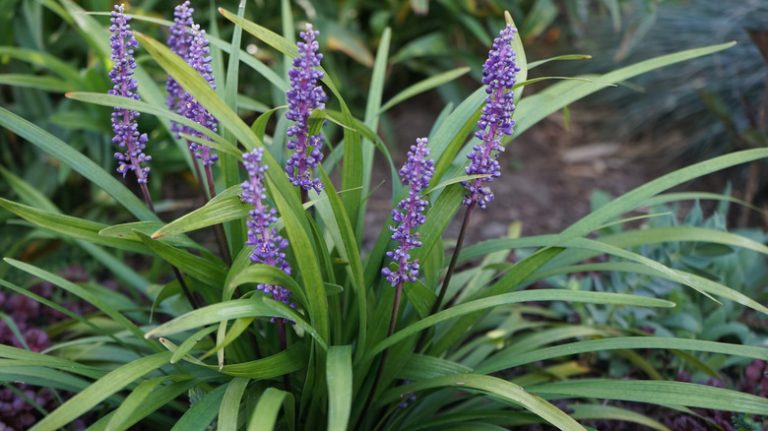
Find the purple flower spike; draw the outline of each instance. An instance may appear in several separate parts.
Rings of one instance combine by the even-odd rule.
[[[514,123],[512,116],[515,109],[514,96],[512,89],[516,82],[516,73],[520,71],[515,62],[515,53],[511,45],[514,36],[517,30],[511,25],[507,25],[495,40],[483,68],[483,83],[486,87],[487,96],[481,117],[477,124],[477,131],[474,135],[483,142],[474,146],[472,151],[468,156],[470,164],[465,170],[468,175],[487,174],[491,176],[476,179],[463,183],[469,192],[463,203],[468,206],[476,204],[484,209],[494,198],[488,183],[501,174],[500,166],[497,160],[499,153],[504,151],[501,141],[503,135],[512,135]]]
[[[277,267],[290,276],[291,268],[287,261],[283,250],[288,247],[288,241],[280,235],[273,225],[277,220],[276,210],[265,203],[266,195],[263,180],[267,166],[262,164],[263,149],[259,148],[244,154],[243,163],[249,177],[247,181],[242,183],[242,201],[254,206],[249,212],[247,245],[255,247],[251,256],[251,262]],[[259,284],[257,288],[276,300],[290,305],[290,291],[280,286],[275,285]]]
[[[110,31],[112,35],[110,40],[112,52],[111,58],[114,64],[109,76],[115,86],[108,91],[110,95],[120,96],[138,100],[137,83],[133,76],[136,65],[133,55],[138,43],[134,37],[129,24],[130,18],[124,15],[124,5],[115,5],[111,18]],[[144,184],[148,182],[149,167],[142,167],[142,164],[151,161],[151,157],[143,153],[148,139],[146,134],[140,134],[136,121],[139,116],[138,112],[122,108],[115,108],[112,114],[112,126],[114,134],[113,143],[117,144],[124,152],[115,152],[115,157],[118,162],[117,172],[125,176],[128,171],[133,171],[139,184]]]
[[[174,23],[171,28],[168,40],[168,44],[174,52],[182,58],[204,78],[212,88],[215,88],[209,45],[205,31],[195,24],[192,17],[194,10],[190,5],[190,1],[186,1],[174,9]],[[217,121],[194,97],[185,91],[173,78],[169,77],[167,83],[168,96],[167,103],[169,108],[191,120],[215,132],[217,128]],[[212,151],[210,147],[193,142],[188,142],[189,147],[196,157],[201,160],[204,166],[210,166],[218,160],[218,156]],[[178,139],[184,133],[206,140],[206,136],[201,133],[187,127],[174,123],[172,129]]]
[[[194,23],[192,16],[194,9],[191,8],[189,0],[175,7],[173,24],[170,28],[170,32],[167,40],[167,44],[173,52],[186,61],[191,43],[192,35],[188,30]],[[182,87],[173,77],[168,76],[166,86],[168,94],[167,99],[167,104],[168,108],[177,113],[182,112],[182,97],[185,93]],[[189,133],[187,128],[175,122],[172,125],[172,130],[175,134],[178,140],[181,133]]]
[[[314,189],[319,192],[323,187],[320,180],[312,177],[312,171],[324,157],[320,150],[323,144],[323,138],[321,134],[309,135],[309,119],[313,110],[324,109],[327,98],[324,91],[318,82],[323,76],[323,72],[317,69],[323,57],[318,51],[319,45],[316,39],[320,32],[314,30],[311,24],[307,24],[306,31],[300,33],[300,37],[305,41],[297,43],[299,54],[293,61],[293,67],[289,72],[291,87],[287,94],[289,109],[285,117],[295,122],[286,132],[290,138],[287,147],[294,152],[286,163],[285,170],[293,184],[305,190]]]
[[[422,245],[415,229],[427,220],[423,214],[429,202],[420,197],[420,193],[427,188],[434,172],[434,162],[428,158],[427,138],[418,138],[408,153],[406,162],[399,172],[403,184],[409,187],[409,193],[392,212],[393,221],[397,224],[396,227],[390,226],[393,240],[399,243],[398,247],[393,251],[387,252],[387,256],[396,262],[399,266],[396,272],[384,267],[382,273],[394,287],[406,282],[415,282],[419,274],[419,264],[417,260],[411,260],[410,251]]]

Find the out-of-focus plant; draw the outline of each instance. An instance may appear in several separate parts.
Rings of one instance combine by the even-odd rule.
[[[590,70],[606,70],[663,52],[680,43],[696,44],[704,40],[734,40],[738,42],[734,49],[691,62],[673,71],[668,69],[644,76],[622,90],[603,94],[592,99],[594,106],[605,104],[620,108],[606,114],[608,121],[605,133],[611,135],[610,140],[646,138],[668,160],[699,159],[739,149],[765,147],[768,143],[768,30],[768,4],[760,0],[744,0],[726,5],[716,0],[687,1],[672,0],[663,2],[652,8],[638,6],[626,10],[625,24],[619,33],[599,19],[592,19],[590,28],[575,42],[587,52],[600,52],[591,63]],[[741,198],[749,202],[765,194],[764,163],[755,163],[732,178]],[[614,118],[623,118],[623,126],[617,129],[612,124]],[[739,224],[746,225],[747,212],[743,212]],[[622,37],[617,44],[617,35]]]
[[[679,184],[719,170],[768,157],[768,149],[745,150],[677,170],[601,206],[559,234],[520,238],[514,235],[467,246],[458,241],[447,259],[445,231],[463,203],[481,212],[499,178],[496,160],[504,146],[542,119],[585,96],[652,70],[730,48],[731,44],[712,45],[657,57],[595,77],[568,78],[524,98],[523,88],[549,77],[527,78],[530,71],[553,58],[529,62],[509,14],[485,64],[483,86],[455,106],[447,105],[426,138],[416,141],[402,170],[395,167],[390,150],[374,130],[384,110],[459,76],[455,73],[433,76],[383,101],[392,31],[384,30],[375,56],[364,115],[345,100],[344,87],[324,65],[312,26],[302,26],[298,44],[290,4],[282,1],[282,36],[245,18],[246,1],[235,12],[218,10],[232,31],[227,41],[192,24],[189,35],[207,38],[210,48],[190,55],[159,42],[173,23],[116,7],[106,27],[100,13],[89,13],[70,0],[48,0],[42,4],[81,33],[102,73],[114,67],[113,86],[99,78],[94,92],[88,74],[31,50],[4,51],[16,61],[41,65],[44,72],[16,77],[14,84],[65,94],[74,111],[94,110],[108,125],[109,113],[115,114],[115,144],[125,144],[117,161],[132,164],[125,183],[113,177],[110,131],[65,131],[81,135],[84,143],[108,142],[104,168],[51,132],[2,106],[0,121],[8,139],[43,151],[70,178],[85,182],[101,200],[102,211],[64,212],[40,190],[10,171],[5,177],[15,199],[0,199],[8,223],[21,224],[28,233],[5,256],[3,269],[21,281],[1,285],[53,308],[61,306],[33,295],[27,287],[42,279],[88,303],[98,311],[87,315],[67,314],[72,326],[51,338],[50,354],[0,345],[0,376],[7,381],[76,393],[36,423],[32,430],[59,430],[91,410],[100,412],[90,429],[205,429],[216,420],[217,429],[399,429],[491,428],[544,422],[564,430],[585,430],[581,420],[621,419],[665,429],[657,420],[594,401],[599,399],[641,402],[672,408],[695,408],[768,415],[768,400],[745,392],[662,379],[614,379],[578,361],[546,362],[573,355],[658,349],[767,360],[765,347],[670,336],[640,335],[618,324],[556,323],[547,303],[583,304],[606,315],[629,306],[656,310],[675,306],[674,302],[647,294],[619,293],[577,288],[540,288],[536,283],[557,273],[583,272],[578,264],[599,255],[619,258],[603,272],[623,266],[765,314],[768,308],[750,297],[696,271],[678,269],[633,250],[659,241],[711,243],[766,252],[764,244],[713,229],[677,230],[658,239],[633,230],[625,242],[614,243],[591,236],[641,206],[699,197],[663,193]],[[24,246],[44,247],[60,240],[60,247],[85,250],[116,276],[127,293],[96,284],[70,282],[18,252]],[[197,153],[212,173],[190,177],[192,183],[213,185],[202,206],[178,215],[165,214],[159,200],[174,175],[157,175],[166,157],[178,160],[178,171],[193,172]],[[383,227],[366,224],[366,199],[377,190],[369,180],[374,161],[387,167],[394,211]],[[251,36],[270,48],[288,69],[277,71],[239,48]],[[275,95],[269,104],[238,94],[242,75]],[[169,76],[183,89],[182,106],[170,102],[163,87]],[[133,181],[149,161],[153,172],[146,189]],[[370,228],[381,232],[370,250],[362,248],[363,233]],[[505,264],[512,250],[529,250],[512,266]],[[255,108],[260,114],[243,121],[240,107]],[[219,236],[221,246],[213,252],[205,241]],[[206,151],[215,151],[219,159],[205,158]],[[518,337],[534,327],[538,333]]]

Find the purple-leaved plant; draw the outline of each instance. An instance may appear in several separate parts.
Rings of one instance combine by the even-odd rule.
[[[248,232],[246,244],[253,247],[251,262],[277,267],[290,276],[291,268],[284,252],[288,245],[288,241],[280,235],[274,225],[277,220],[277,211],[266,203],[266,195],[264,183],[264,172],[268,169],[262,162],[263,151],[260,147],[243,155],[243,164],[248,174],[248,179],[242,183],[242,201],[252,205],[247,223]],[[276,300],[290,305],[290,291],[278,285],[259,284],[257,288]]]
[[[109,94],[138,100],[137,83],[133,76],[136,65],[134,58],[134,49],[139,46],[130,28],[130,17],[126,16],[124,5],[115,5],[111,15],[110,40],[112,53],[111,58],[114,65],[109,75],[114,85]],[[115,153],[115,157],[118,162],[117,172],[125,176],[128,171],[133,171],[144,192],[146,187],[150,168],[142,165],[150,161],[151,157],[144,153],[148,139],[146,134],[141,134],[138,129],[137,119],[139,115],[138,111],[122,108],[115,108],[112,114],[112,126],[114,134],[113,143],[117,144],[123,151]]]
[[[398,247],[394,250],[387,252],[387,255],[399,265],[396,271],[385,267],[381,272],[394,288],[406,282],[414,282],[418,278],[419,270],[419,262],[411,258],[410,254],[413,249],[422,245],[418,233],[414,230],[426,221],[424,214],[428,202],[420,196],[422,191],[427,188],[434,172],[434,162],[428,158],[427,138],[418,138],[408,153],[406,162],[399,172],[403,184],[408,187],[408,196],[399,202],[398,206],[392,211],[392,217],[397,226],[389,226],[392,233],[392,239],[398,243]]]
[[[497,157],[504,149],[501,140],[504,135],[512,135],[514,123],[512,117],[515,107],[512,89],[516,82],[516,73],[520,70],[516,63],[516,56],[511,44],[517,30],[509,23],[494,41],[488,57],[484,64],[482,81],[486,88],[487,95],[475,135],[481,142],[475,145],[472,152],[467,156],[471,164],[465,169],[467,175],[490,175],[485,177],[477,178],[463,183],[469,192],[463,202],[468,206],[476,205],[484,209],[494,198],[488,183],[501,174],[500,167]]]
[[[309,124],[310,115],[315,110],[324,108],[327,97],[319,82],[324,73],[318,69],[323,56],[319,51],[319,45],[316,38],[320,34],[308,23],[305,31],[300,33],[301,41],[297,42],[298,54],[293,61],[293,67],[289,72],[291,87],[287,94],[288,110],[286,117],[295,123],[286,130],[289,137],[287,147],[293,152],[286,164],[285,169],[293,185],[299,187],[305,191],[313,189],[319,192],[323,186],[321,181],[313,176],[313,170],[323,158],[321,150],[323,143],[322,134],[310,135]]]

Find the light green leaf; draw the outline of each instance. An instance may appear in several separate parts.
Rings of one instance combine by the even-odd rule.
[[[204,431],[208,429],[211,423],[216,417],[218,413],[218,409],[228,385],[220,385],[206,394],[200,399],[193,403],[173,427],[170,431]]]
[[[328,385],[329,413],[328,414],[328,430],[335,431],[344,431],[348,429],[348,423],[352,405],[352,380],[353,376],[352,361],[352,350],[351,346],[330,346],[328,352],[326,374]]]
[[[241,190],[239,185],[233,186],[222,192],[208,202],[202,207],[194,210],[186,214],[158,229],[150,235],[152,239],[157,239],[169,236],[173,236],[230,221],[244,218],[248,212],[248,206],[241,201],[238,195]]]
[[[171,354],[166,351],[141,358],[128,363],[107,374],[65,402],[55,410],[34,425],[29,431],[37,431],[52,430],[61,428],[90,410],[109,397],[145,375],[156,370],[168,362]]]
[[[61,79],[47,76],[43,76],[20,74],[0,74],[0,85],[6,85],[16,87],[20,87],[29,88],[51,92],[63,93],[73,89],[70,83]]]
[[[697,384],[668,381],[649,381],[594,379],[582,379],[578,380],[570,380],[540,385],[529,388],[531,392],[553,399],[578,397],[608,399],[648,403],[666,406],[683,406],[764,415],[768,414],[768,401],[764,398],[731,390]]]
[[[763,347],[738,345],[727,343],[671,337],[614,337],[592,340],[588,340],[558,345],[521,353],[513,348],[507,348],[497,353],[477,367],[477,371],[481,373],[491,373],[529,363],[589,352],[598,352],[622,349],[664,349],[685,350],[716,353],[728,355],[748,357],[753,359],[768,360],[768,349]]]
[[[137,217],[142,220],[157,220],[156,216],[129,190],[113,177],[107,173],[99,166],[76,150],[49,133],[4,108],[0,106],[0,125],[38,147],[85,177],[101,188]]]
[[[289,431],[294,429],[294,398],[292,394],[275,388],[270,387],[264,391],[251,415],[247,430],[250,431],[272,431],[276,423],[279,412],[281,406],[284,406],[286,419]]]
[[[364,360],[371,360],[376,354],[406,338],[438,323],[465,315],[474,312],[495,307],[501,305],[532,301],[564,301],[582,303],[629,305],[647,307],[673,307],[674,303],[664,300],[633,295],[599,292],[576,291],[561,289],[536,289],[493,296],[464,303],[441,311],[407,326],[379,343],[367,352]]]
[[[449,387],[464,391],[468,389],[472,389],[487,393],[508,403],[521,406],[540,417],[561,430],[570,431],[576,430],[587,431],[581,425],[561,410],[540,397],[530,394],[519,386],[495,377],[471,374],[458,374],[421,381],[411,384],[398,386],[384,394],[380,403],[392,402],[409,394],[423,390],[435,388]]]
[[[394,96],[381,107],[378,114],[380,115],[395,106],[415,96],[435,88],[452,81],[464,75],[471,70],[467,67],[460,67],[430,77],[416,83],[406,88]]]
[[[238,416],[240,409],[241,400],[244,394],[250,379],[241,377],[235,377],[228,385],[220,405],[218,417],[217,431],[237,431],[238,425]]]

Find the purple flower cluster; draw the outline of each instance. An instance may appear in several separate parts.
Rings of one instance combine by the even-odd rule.
[[[186,1],[174,9],[174,22],[168,38],[168,44],[174,52],[182,58],[204,78],[212,88],[215,88],[209,45],[205,30],[201,29],[199,25],[194,23],[192,16],[194,10],[190,6],[190,2]],[[191,95],[187,92],[173,79],[169,78],[167,82],[168,97],[166,102],[170,108],[189,119],[215,132],[217,128],[217,120]],[[189,147],[196,157],[201,160],[204,166],[210,166],[218,160],[218,156],[208,146],[189,141]],[[207,139],[203,134],[189,128],[174,124],[172,130],[180,137],[181,132],[203,139]]]
[[[390,227],[393,240],[400,243],[395,250],[387,252],[387,256],[398,264],[398,269],[393,271],[388,268],[383,268],[382,273],[394,288],[404,282],[414,282],[418,277],[420,267],[417,260],[411,260],[410,251],[422,245],[418,233],[414,230],[426,221],[424,214],[428,202],[420,197],[420,193],[427,188],[434,172],[434,162],[428,158],[427,138],[418,138],[415,145],[411,146],[406,162],[399,172],[400,177],[404,185],[408,186],[409,190],[408,196],[400,202],[392,212],[393,221],[398,225]]]
[[[323,57],[319,51],[319,45],[316,39],[320,32],[314,30],[311,24],[307,24],[305,31],[300,33],[301,41],[297,43],[299,53],[293,61],[293,67],[289,72],[291,87],[287,94],[289,108],[285,117],[295,122],[286,132],[290,138],[287,147],[294,152],[286,163],[285,169],[290,178],[292,184],[305,190],[314,189],[319,192],[323,187],[321,181],[312,177],[312,171],[323,158],[321,150],[323,143],[322,134],[310,135],[309,124],[310,114],[317,109],[324,109],[327,98],[325,93],[318,81],[323,77],[323,72],[317,69]]]
[[[190,6],[190,2],[187,1],[175,7],[174,12],[174,19],[167,40],[167,44],[171,49],[175,53],[183,59],[187,59],[189,48],[191,45],[191,33],[187,28],[191,28],[194,23],[192,16],[193,10]],[[168,95],[166,100],[168,108],[177,113],[182,112],[182,97],[185,92],[179,83],[173,77],[168,76],[166,83],[166,87]],[[173,121],[172,130],[179,139],[181,134],[189,132],[187,128]]]
[[[125,15],[123,5],[115,5],[111,15],[111,43],[113,67],[109,74],[114,86],[109,90],[109,94],[138,100],[137,83],[133,76],[136,65],[133,55],[138,43],[134,37],[129,24],[130,18]],[[118,164],[117,172],[125,176],[128,171],[133,171],[139,184],[147,184],[150,168],[141,166],[152,159],[143,153],[148,139],[146,134],[140,134],[136,120],[139,116],[138,112],[122,108],[115,108],[112,114],[112,126],[114,134],[113,142],[125,151],[114,154]]]
[[[476,205],[485,208],[494,198],[488,183],[501,174],[497,158],[499,153],[505,151],[501,141],[503,135],[512,135],[514,123],[512,117],[515,108],[512,88],[516,81],[516,73],[520,70],[515,63],[515,53],[511,45],[516,29],[511,25],[507,25],[495,40],[483,68],[483,83],[486,87],[487,98],[480,119],[477,124],[478,131],[474,134],[481,142],[473,147],[473,151],[468,156],[470,164],[465,170],[468,175],[490,175],[463,183],[469,192],[464,201],[464,206]]]
[[[291,268],[287,261],[284,251],[288,245],[288,241],[280,235],[273,225],[277,220],[276,210],[265,203],[266,195],[263,179],[267,166],[262,164],[263,151],[260,147],[243,155],[243,163],[249,177],[241,186],[242,190],[241,199],[254,207],[249,212],[247,245],[254,247],[251,257],[251,262],[277,267],[290,276]],[[290,305],[290,291],[278,285],[259,284],[257,288],[276,300]]]

